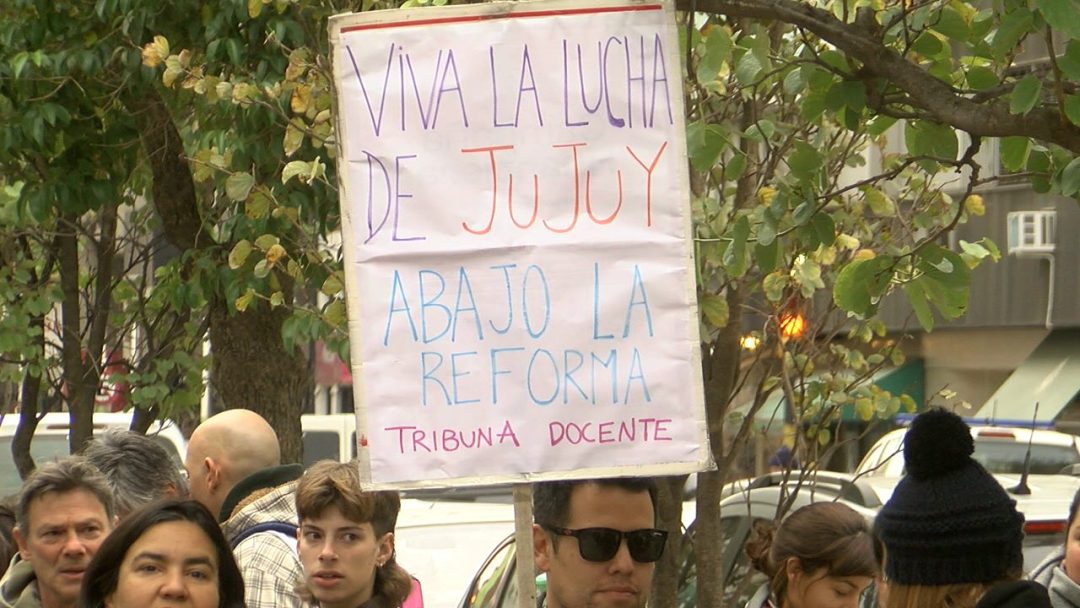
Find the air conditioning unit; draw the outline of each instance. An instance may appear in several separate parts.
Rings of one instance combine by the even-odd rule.
[[[1008,239],[1007,246],[1009,254],[1019,255],[1052,253],[1055,249],[1056,229],[1056,210],[1051,210],[1011,212],[1007,214]]]

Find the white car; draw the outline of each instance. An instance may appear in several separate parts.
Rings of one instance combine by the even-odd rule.
[[[474,575],[477,564],[481,563],[492,547],[515,530],[514,505],[510,502],[501,503],[446,500],[434,501],[404,498],[395,531],[395,546],[398,564],[420,581],[426,606],[439,607],[455,607],[461,596],[463,584]]]
[[[49,412],[39,421],[32,440],[30,452],[36,463],[46,462],[69,454],[70,417],[68,412]],[[5,414],[0,421],[0,497],[12,496],[19,491],[22,482],[12,456],[11,447],[20,416],[16,414]],[[171,422],[157,422],[152,423],[147,435],[159,442],[167,451],[178,467],[182,468],[187,443],[179,428]],[[95,412],[93,416],[94,433],[110,428],[129,429],[132,421],[132,412],[112,413]]]
[[[991,474],[1022,474],[1030,440],[1031,449],[1030,474],[1059,474],[1067,467],[1080,462],[1080,437],[1054,431],[1002,426],[970,426],[975,448],[973,458],[985,467]],[[901,428],[888,433],[876,442],[856,468],[855,474],[861,476],[898,478],[904,475],[903,440],[908,428]]]

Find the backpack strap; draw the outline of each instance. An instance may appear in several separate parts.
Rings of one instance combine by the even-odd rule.
[[[230,543],[231,548],[234,549],[243,541],[253,535],[265,532],[277,532],[289,538],[296,538],[298,526],[292,523],[283,521],[269,521],[257,524],[246,529],[240,532]]]

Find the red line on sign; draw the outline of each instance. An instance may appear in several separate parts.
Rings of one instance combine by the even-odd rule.
[[[491,14],[456,17],[437,18],[387,23],[376,23],[351,26],[342,28],[342,33],[365,30],[383,29],[397,27],[403,27],[452,23],[475,22],[500,19],[515,18],[524,18],[601,13],[652,11],[662,10],[662,5],[641,5],[633,6],[570,9],[539,11],[530,11],[502,14]]]

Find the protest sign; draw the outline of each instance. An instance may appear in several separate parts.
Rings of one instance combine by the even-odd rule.
[[[350,339],[362,470],[372,484],[397,487],[462,484],[608,474],[672,474],[699,470],[708,465],[690,229],[688,181],[679,54],[671,4],[619,1],[502,3],[375,12],[334,17],[331,22]]]

